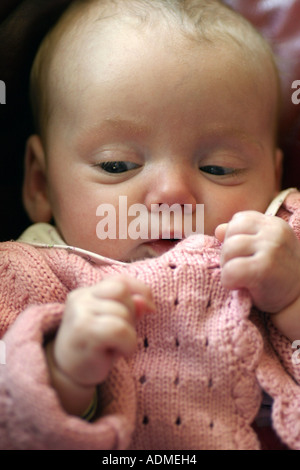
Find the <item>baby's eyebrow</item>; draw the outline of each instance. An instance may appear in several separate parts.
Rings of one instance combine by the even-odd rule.
[[[112,129],[121,130],[142,134],[149,132],[149,126],[143,123],[139,120],[127,119],[116,116],[117,117],[109,117],[104,119],[102,124],[107,126],[111,128]]]
[[[128,118],[122,118],[118,116],[114,116],[112,117],[107,117],[88,128],[82,128],[77,139],[77,148],[80,153],[92,150],[93,147],[98,145],[101,140],[109,138],[115,139],[133,137],[143,137],[147,135],[151,132],[151,127],[147,125],[139,120]]]
[[[207,140],[207,142],[211,142],[217,146],[219,142],[226,141],[230,144],[234,145],[235,143],[242,142],[258,149],[263,150],[263,146],[261,140],[254,135],[252,135],[242,132],[237,129],[225,126],[219,126],[214,127],[213,125],[206,133],[202,141]]]

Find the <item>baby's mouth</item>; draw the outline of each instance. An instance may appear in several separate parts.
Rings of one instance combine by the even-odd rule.
[[[146,242],[145,243],[144,245],[152,252],[157,256],[161,255],[168,251],[176,246],[176,244],[182,239],[174,238],[160,238],[158,239],[150,240]]]

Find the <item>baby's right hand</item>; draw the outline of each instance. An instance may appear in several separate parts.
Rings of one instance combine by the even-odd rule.
[[[74,382],[74,394],[76,387],[88,390],[105,380],[116,358],[130,355],[136,347],[136,332],[135,325],[137,319],[144,311],[154,311],[154,305],[152,301],[150,288],[141,282],[133,278],[121,276],[115,276],[104,280],[93,286],[76,289],[68,295],[62,322],[55,339],[49,350],[51,357],[49,363],[52,370],[52,377],[64,376],[70,383]],[[61,395],[66,395],[63,389]],[[62,400],[67,402],[67,396]],[[59,389],[61,384],[57,384]]]

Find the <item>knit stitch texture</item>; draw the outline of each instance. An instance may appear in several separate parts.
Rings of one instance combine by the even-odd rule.
[[[260,407],[263,389],[273,397],[273,425],[281,439],[291,448],[300,449],[300,412],[299,365],[293,365],[291,343],[279,333],[266,316],[252,308],[251,299],[246,291],[229,291],[223,288],[220,281],[220,243],[213,237],[193,235],[160,257],[128,264],[96,265],[66,249],[37,248],[24,243],[11,242],[0,244],[0,333],[6,345],[6,365],[0,365],[0,448],[9,449],[260,449],[260,443],[251,425]],[[68,292],[78,287],[92,285],[105,277],[119,273],[137,278],[151,286],[157,311],[145,315],[137,324],[138,342],[136,352],[129,360],[119,359],[106,382],[100,386],[100,416],[94,423],[88,423],[63,411],[55,391],[51,386],[43,346],[44,342],[53,335],[59,326]],[[296,193],[289,196],[279,215],[287,220],[300,237],[300,195]]]

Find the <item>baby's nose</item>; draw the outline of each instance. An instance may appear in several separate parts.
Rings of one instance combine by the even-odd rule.
[[[180,167],[178,169],[170,171],[161,172],[154,177],[151,181],[151,187],[149,184],[149,190],[147,194],[146,203],[150,209],[151,204],[168,204],[169,206],[173,204],[178,204],[182,205],[187,204],[191,205],[192,212],[196,207],[196,198],[193,189],[192,175]]]

